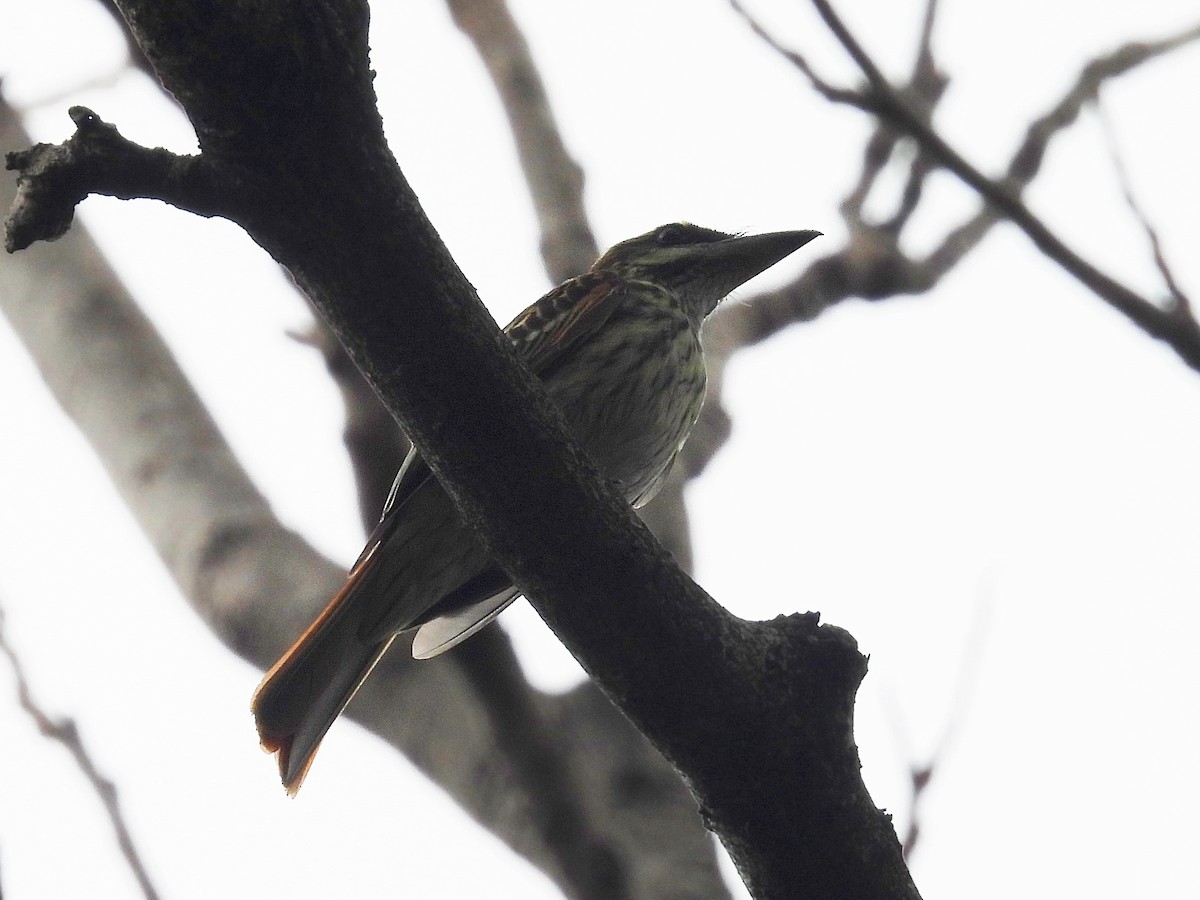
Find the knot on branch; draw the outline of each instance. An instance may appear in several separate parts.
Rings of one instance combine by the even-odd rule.
[[[770,620],[741,622],[743,633],[757,684],[770,686],[771,703],[782,702],[783,708],[804,709],[815,719],[848,715],[859,684],[866,673],[867,658],[860,652],[853,636],[842,628],[820,622],[820,612],[782,614]]]
[[[73,220],[75,206],[87,196],[96,164],[96,148],[115,145],[124,140],[115,127],[105,122],[91,110],[81,106],[74,106],[68,111],[77,128],[75,135],[62,145],[40,143],[26,150],[6,154],[6,170],[18,171],[18,192],[6,224],[6,250],[11,253],[29,246],[36,240],[53,241],[65,234]]]

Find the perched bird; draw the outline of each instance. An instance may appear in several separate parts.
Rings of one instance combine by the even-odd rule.
[[[635,508],[654,497],[701,410],[707,380],[699,338],[702,323],[729,292],[818,236],[813,230],[737,236],[684,223],[666,225],[613,246],[584,274],[563,283],[522,312],[505,330],[526,364],[541,379],[575,437]],[[263,748],[277,753],[282,780],[289,793],[297,792],[322,738],[398,633],[416,629],[412,656],[426,659],[457,645],[493,620],[519,593],[503,570],[491,561],[479,540],[457,515],[452,503],[415,449],[408,454],[388,496],[381,519],[339,593],[264,678],[251,702]]]

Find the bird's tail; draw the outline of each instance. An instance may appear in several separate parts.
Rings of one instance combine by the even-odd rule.
[[[315,621],[268,672],[255,693],[251,704],[263,749],[277,754],[282,781],[289,794],[296,795],[323,737],[391,643],[391,638],[373,642],[360,637],[362,603],[353,602],[380,546],[376,543],[357,563],[344,586]]]

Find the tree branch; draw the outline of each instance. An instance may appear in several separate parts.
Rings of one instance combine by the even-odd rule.
[[[280,523],[251,484],[153,327],[142,317],[84,231],[78,225],[56,245],[31,247],[0,267],[0,306],[26,345],[56,398],[84,433],[189,602],[225,644],[258,667],[266,669],[344,581],[344,567],[324,559]],[[346,713],[401,751],[480,822],[557,881],[568,895],[587,894],[589,884],[570,881],[585,869],[547,828],[542,807],[582,803],[587,832],[613,851],[631,898],[662,897],[656,885],[665,872],[702,884],[697,897],[726,897],[707,836],[694,826],[694,809],[678,807],[682,786],[674,779],[674,794],[632,808],[595,781],[602,757],[614,781],[620,772],[655,781],[667,767],[660,757],[630,748],[634,730],[609,703],[596,704],[580,692],[559,699],[528,690],[534,715],[555,724],[564,719],[592,736],[592,745],[563,741],[562,754],[572,784],[588,783],[588,792],[546,799],[518,776],[524,762],[505,753],[510,742],[473,686],[478,677],[459,656],[418,663],[397,652],[382,663]],[[11,146],[28,143],[10,110],[0,102],[0,144]],[[659,833],[663,840],[632,847],[626,838],[633,830]],[[396,713],[414,709],[439,709],[443,714],[424,718]],[[469,643],[483,647],[505,638],[497,631]],[[13,200],[12,184],[4,181],[1,204]]]
[[[1191,318],[1185,319],[1152,303],[1079,256],[1031,211],[1007,185],[989,179],[969,163],[920,116],[891,85],[826,0],[812,0],[820,16],[866,76],[869,87],[857,105],[875,113],[914,138],[931,157],[975,190],[982,198],[1025,232],[1041,251],[1098,296],[1152,336],[1166,342],[1189,367],[1200,370],[1200,326]],[[1163,41],[1126,45],[1115,54],[1088,67],[1097,82],[1200,37],[1200,26]]]
[[[1094,103],[1120,189],[1128,208],[1144,232],[1152,254],[1155,265],[1169,293],[1168,312],[1185,319],[1194,318],[1190,300],[1183,291],[1166,259],[1158,232],[1135,197],[1129,173],[1119,150],[1116,134],[1111,122],[1097,96]]]
[[[540,791],[537,779],[512,792],[539,832],[534,843],[557,855],[558,876],[587,896],[600,879],[608,896],[617,897],[614,879],[628,886],[635,896],[654,896],[644,872],[667,872],[685,863],[701,897],[726,895],[710,842],[705,839],[692,812],[658,802],[643,802],[633,814],[603,801],[606,794],[582,797],[572,790],[580,758],[544,729],[546,698],[526,683],[509,641],[500,628],[492,628],[453,653],[452,658],[475,692],[502,745],[490,751],[498,758],[504,752],[514,774],[527,773],[557,752],[556,770],[572,775],[550,791]],[[327,327],[319,320],[307,335],[295,336],[318,349],[343,396],[347,417],[345,439],[359,491],[360,508],[366,529],[373,527],[394,474],[410,444]],[[631,761],[608,739],[597,744],[615,755],[611,763],[631,772],[647,768],[639,777],[650,778],[669,772],[675,794],[687,795],[661,756],[644,753]],[[675,485],[682,516],[670,516],[667,498],[661,496],[650,513],[652,525],[670,522],[675,557],[689,561],[686,517],[679,485]],[[605,848],[629,832],[632,828],[665,836],[658,846],[626,844],[616,856]],[[574,213],[568,196],[562,191],[546,195],[563,208],[538,203],[539,214],[570,222]],[[627,721],[608,706],[589,706],[605,724],[603,734],[631,730]],[[554,129],[548,115],[516,115],[512,121]],[[133,60],[153,75],[151,66],[126,30]],[[544,152],[536,164],[543,169],[569,157]],[[580,229],[552,228],[544,221],[544,232],[562,238]],[[563,842],[561,824],[573,820],[574,842]],[[589,862],[599,854],[609,860],[607,873]],[[558,140],[557,135],[535,135],[534,147]],[[504,741],[504,734],[524,734],[524,742]],[[468,756],[460,761],[469,772],[476,766]],[[565,259],[550,243],[543,251]],[[549,183],[570,184],[570,173]],[[507,837],[511,831],[501,821],[499,834]],[[468,797],[467,809],[479,816]],[[650,828],[642,827],[642,819],[656,824]],[[586,220],[580,224],[591,240]],[[576,195],[578,217],[583,207]]]
[[[5,248],[10,253],[27,248],[36,241],[54,241],[67,232],[73,220],[75,206],[91,192],[126,199],[151,197],[204,216],[225,215],[230,211],[223,199],[236,195],[232,183],[215,184],[216,173],[199,156],[180,156],[163,149],[147,149],[124,139],[113,125],[104,122],[89,109],[77,105],[68,111],[78,130],[62,145],[39,144],[27,150],[7,153],[6,169],[18,171],[18,192],[6,224]]]
[[[583,203],[584,172],[567,151],[528,44],[503,0],[446,0],[457,25],[472,40],[488,72],[504,107],[541,230],[541,250],[544,267],[553,284],[585,271],[600,254]],[[638,512],[642,519],[685,571],[691,571],[692,557],[688,513],[682,492],[686,479],[683,467],[677,467],[650,504]]]
[[[901,250],[899,233],[913,210],[907,207],[930,171],[946,164],[921,138],[931,132],[931,113],[947,83],[933,60],[932,39],[936,2],[926,6],[912,78],[906,88],[892,88],[874,66],[893,104],[886,109],[873,82],[865,92],[838,88],[821,78],[802,55],[782,45],[742,8],[738,0],[729,3],[768,46],[793,63],[816,91],[830,101],[850,105],[875,115],[879,123],[866,144],[859,180],[840,205],[851,233],[847,247],[817,260],[791,284],[719,310],[705,329],[710,389],[708,403],[683,453],[688,472],[700,472],[726,439],[731,423],[718,404],[725,363],[740,349],[757,343],[796,323],[812,320],[832,305],[854,297],[873,300],[928,291],[982,242],[993,226],[1007,218],[1007,207],[987,203],[967,221],[949,230],[940,244],[923,259],[910,257]],[[1029,126],[1002,179],[990,185],[1023,208],[1018,198],[1040,172],[1042,161],[1053,138],[1075,122],[1083,106],[1095,97],[1104,83],[1200,37],[1200,25],[1163,40],[1131,43],[1086,64],[1062,99]],[[1130,308],[1134,322],[1156,337],[1162,336],[1191,367],[1200,361],[1200,334],[1194,319],[1176,303],[1160,308],[1139,296]],[[918,145],[902,205],[888,222],[868,223],[862,209],[881,172],[893,157],[901,135],[906,134]],[[893,107],[904,110],[902,117],[888,111]]]
[[[120,808],[116,787],[111,781],[100,773],[85,745],[74,721],[70,719],[55,720],[43,710],[33,697],[29,683],[19,657],[7,638],[4,628],[4,613],[0,608],[0,653],[7,657],[16,679],[18,704],[32,719],[43,736],[60,744],[70,753],[77,767],[84,776],[102,803],[114,831],[118,846],[146,900],[157,900],[159,895],[150,878]]]
[[[863,788],[851,734],[851,707],[865,663],[845,633],[800,615],[755,624],[733,618],[686,578],[564,433],[561,418],[495,327],[436,236],[387,150],[375,109],[366,49],[366,6],[350,2],[278,9],[242,4],[213,16],[193,17],[174,3],[121,1],[121,10],[165,85],[185,107],[213,166],[236,165],[257,187],[237,220],[288,269],[327,319],[445,485],[461,514],[603,689],[688,778],[710,825],[721,836],[752,891],[765,896],[916,896],[894,833]]]
[[[909,821],[903,840],[905,860],[911,862],[922,832],[921,804],[935,776],[944,764],[954,739],[967,719],[978,684],[981,663],[986,647],[991,609],[991,597],[985,593],[978,598],[975,604],[970,628],[962,647],[958,669],[953,681],[954,689],[951,701],[944,718],[944,725],[932,751],[924,755],[922,762],[917,763],[918,754],[908,741],[906,729],[896,703],[889,704],[893,728],[908,762],[910,790]]]
[[[456,25],[471,39],[494,84],[508,119],[520,162],[541,229],[541,250],[548,277],[553,285],[586,271],[600,253],[583,205],[584,172],[568,152],[558,130],[545,88],[527,43],[504,0],[446,0]]]

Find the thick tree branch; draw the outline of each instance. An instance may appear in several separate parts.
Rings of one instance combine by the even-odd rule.
[[[506,114],[541,232],[541,254],[550,282],[558,282],[584,271],[600,253],[583,205],[584,172],[567,151],[530,48],[503,0],[484,0],[467,3],[451,0],[447,3],[458,27],[470,38],[492,80]],[[546,732],[547,722],[537,709],[506,636],[496,627],[454,650],[481,696],[499,734],[520,735],[520,739],[506,742],[505,748],[518,770],[531,780],[531,791],[544,798],[549,829],[580,848],[572,855],[584,865],[596,867],[598,857],[584,846],[590,840],[571,801],[574,794],[563,781],[564,760],[557,740]],[[682,479],[675,478],[640,515],[685,569],[691,564],[687,517],[682,494]],[[346,361],[345,380],[363,381],[334,340],[328,350]],[[662,766],[661,757],[652,754],[643,758],[648,767]],[[359,403],[370,402],[387,416],[372,393]],[[584,692],[595,691],[590,682],[579,689]],[[615,720],[613,727],[624,727],[624,720]]]
[[[540,227],[543,264],[551,282],[557,283],[585,271],[600,254],[583,203],[584,176],[581,168],[568,153],[528,44],[503,0],[447,0],[456,24],[473,42],[493,82],[507,116]],[[678,465],[653,501],[638,514],[686,572],[692,569],[691,531],[682,489],[690,473]]]
[[[597,800],[607,795],[581,795],[575,790],[577,759],[547,729],[544,696],[527,685],[509,641],[500,628],[491,628],[452,654],[491,721],[494,734],[500,737],[512,771],[518,776],[543,768],[570,774],[548,791],[537,779],[515,790],[539,834],[535,843],[558,855],[559,876],[585,894],[592,893],[587,886],[604,883],[606,896],[618,897],[617,883],[637,896],[648,896],[646,871],[668,872],[686,866],[702,897],[725,895],[710,842],[705,839],[693,814],[659,802],[645,802],[632,812]],[[380,507],[409,443],[329,329],[319,320],[308,334],[296,338],[319,349],[347,407],[345,440],[358,487],[360,508],[367,531],[377,522]],[[547,108],[540,112],[535,102],[533,111],[509,115],[514,125],[535,129],[523,142],[537,156],[526,165],[545,237],[543,251],[549,268],[571,259],[591,258],[595,248],[583,214],[580,177],[569,168],[558,176],[547,169],[564,163],[574,166],[562,149]],[[662,493],[647,515],[650,524],[684,564],[690,563],[686,517],[680,483],[675,482],[676,506]],[[612,764],[634,771],[648,766],[643,778],[665,771],[674,782],[673,792],[687,794],[661,756],[646,753],[631,761],[607,740],[599,744],[615,754]],[[658,846],[625,845],[621,856],[604,850],[608,843],[630,832],[631,827],[665,836]],[[632,729],[611,707],[590,705],[605,722],[604,734]],[[126,30],[133,60],[154,77],[149,63]],[[507,102],[517,104],[546,97],[501,89]],[[572,841],[563,841],[563,822],[572,822]],[[574,248],[557,247],[555,242],[575,235]],[[524,741],[502,741],[508,732],[524,735]],[[476,42],[488,46],[495,38],[483,32]],[[609,861],[601,867],[593,863],[598,854]],[[518,52],[525,45],[519,40],[507,52]],[[469,757],[461,760],[464,770],[474,768]],[[649,829],[640,827],[642,819],[656,824]],[[507,68],[492,66],[490,70],[497,76]],[[532,60],[526,56],[523,65],[532,70]]]
[[[655,897],[646,873],[668,869],[698,881],[697,897],[717,898],[726,895],[711,851],[693,811],[659,803],[645,804],[632,813],[603,799],[612,795],[606,786],[593,791],[580,784],[580,770],[596,768],[595,754],[565,743],[555,725],[560,717],[585,699],[580,694],[596,692],[590,681],[561,703],[533,689],[526,680],[505,630],[493,626],[448,654],[475,694],[478,704],[464,714],[485,715],[498,745],[491,752],[506,759],[513,779],[509,792],[519,797],[538,839],[555,857],[559,880],[584,896]],[[327,327],[318,322],[304,340],[318,348],[343,396],[347,413],[345,440],[354,467],[364,523],[368,530],[378,520],[381,502],[409,445],[394,421]],[[597,748],[608,756],[608,767],[638,773],[638,778],[660,780],[665,774],[675,797],[686,797],[686,790],[662,757],[654,753],[631,756],[616,736],[640,737],[609,704],[585,704],[603,724]],[[659,847],[629,845],[622,839],[632,826],[662,835],[665,839]],[[469,770],[475,764],[463,758],[462,766]]]
[[[687,777],[711,827],[720,834],[752,891],[764,896],[915,897],[894,832],[863,789],[851,732],[852,697],[865,665],[848,636],[805,615],[752,624],[730,616],[682,574],[564,432],[561,418],[498,332],[431,228],[383,141],[366,53],[366,6],[350,2],[288,8],[289,19],[276,8],[243,4],[200,19],[169,2],[119,4],[139,44],[195,124],[203,151],[216,166],[233,165],[254,180],[253,206],[238,209],[238,221],[289,270],[333,326],[491,551],[597,682]]]
[[[556,283],[583,272],[600,253],[583,202],[584,172],[568,153],[530,48],[504,0],[447,1],[456,24],[472,41],[494,85],[509,124],[541,232],[541,256],[550,282]],[[521,736],[506,746],[512,758],[526,760],[521,770],[544,789],[536,792],[547,800],[548,819],[572,842],[587,843],[574,822],[574,811],[562,801],[571,796],[562,782],[558,743],[545,732],[546,722],[528,701],[523,678],[506,637],[494,628],[456,649],[468,670],[479,672],[475,682],[501,732]],[[684,480],[676,475],[661,489],[654,502],[640,512],[641,517],[686,571],[692,563],[687,512],[682,490]],[[661,757],[651,753],[642,758],[650,769],[661,764]],[[590,681],[579,688],[578,693],[595,693]],[[585,851],[579,858],[590,859]]]
[[[78,225],[56,245],[31,247],[0,267],[0,306],[27,346],[59,402],[84,432],[186,597],[225,643],[260,668],[266,668],[340,585],[345,573],[282,527],[250,483],[155,331],[141,316],[82,229]],[[568,895],[588,896],[599,878],[611,885],[612,870],[599,870],[591,881],[580,880],[598,841],[613,855],[629,897],[662,898],[659,880],[666,873],[704,885],[697,897],[726,897],[707,836],[694,827],[694,809],[678,806],[684,792],[672,772],[674,791],[632,808],[607,788],[625,777],[656,781],[667,768],[661,757],[629,745],[642,739],[609,703],[596,704],[582,691],[560,699],[529,690],[524,702],[552,733],[563,718],[592,735],[592,745],[564,741],[560,751],[571,784],[587,787],[548,799],[519,777],[526,763],[505,754],[511,742],[474,686],[479,676],[460,656],[418,664],[399,652],[384,661],[347,713],[403,752],[479,821],[554,878]],[[550,828],[544,809],[583,804],[580,833],[593,836],[576,856]],[[0,144],[13,147],[27,142],[10,110],[0,104]],[[632,845],[626,837],[634,831],[659,833],[660,842]],[[504,637],[495,630],[468,643],[482,651]],[[419,718],[396,710],[437,709],[440,714]],[[13,199],[11,180],[0,193],[5,204]]]

